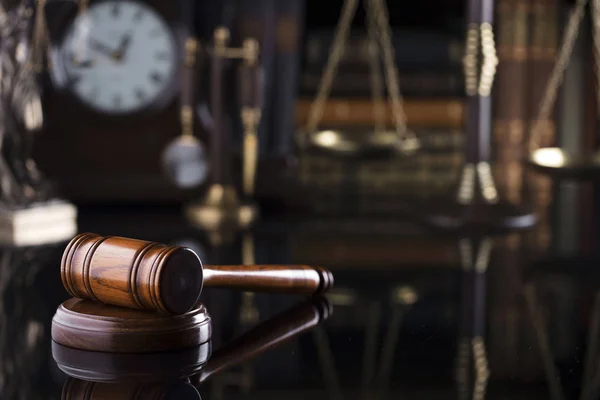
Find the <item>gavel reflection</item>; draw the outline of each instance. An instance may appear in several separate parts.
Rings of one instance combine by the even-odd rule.
[[[313,295],[325,292],[333,286],[333,275],[324,268],[299,265],[280,266],[276,265],[204,266],[196,254],[188,248],[119,237],[102,236],[91,233],[84,233],[75,237],[67,246],[63,254],[61,265],[61,277],[65,288],[73,297],[94,300],[107,304],[130,308],[149,310],[172,314],[182,314],[190,310],[198,301],[203,286],[218,288],[230,288],[241,290]]]
[[[201,399],[197,389],[200,385],[214,375],[226,369],[258,355],[279,345],[303,332],[308,331],[332,315],[331,303],[325,297],[318,297],[302,303],[263,323],[216,351],[199,372],[191,376],[176,376],[181,371],[185,371],[188,366],[167,364],[163,363],[162,356],[158,353],[153,361],[159,369],[153,376],[140,376],[134,368],[141,365],[133,359],[142,357],[147,362],[147,355],[114,354],[115,360],[94,365],[88,351],[75,350],[61,346],[53,346],[53,357],[64,372],[77,371],[78,378],[69,378],[64,385],[62,397],[65,400],[107,398],[114,400],[137,399]],[[114,361],[128,356],[128,362],[124,363]],[[63,363],[70,362],[69,370],[65,369]],[[162,365],[169,370],[160,371]],[[129,366],[120,369],[120,364]]]

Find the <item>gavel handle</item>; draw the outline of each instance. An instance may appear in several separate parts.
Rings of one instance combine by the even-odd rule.
[[[205,381],[214,374],[247,360],[286,341],[299,334],[312,328],[322,321],[328,318],[332,313],[331,303],[325,297],[318,297],[302,303],[265,322],[214,352],[202,371],[191,378],[192,384],[197,385]]]
[[[204,265],[204,287],[237,289],[246,291],[269,292],[278,292],[292,294],[305,294],[309,295],[323,293],[330,289],[334,283],[333,276],[330,271],[320,267],[314,267],[301,265]]]

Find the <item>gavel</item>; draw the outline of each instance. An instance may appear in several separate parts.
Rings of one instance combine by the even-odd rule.
[[[241,290],[313,295],[322,293],[330,289],[335,283],[331,272],[323,268],[300,265],[238,265],[204,266],[195,252],[186,247],[170,246],[153,242],[112,236],[103,236],[91,233],[82,233],[71,240],[64,251],[61,263],[61,279],[66,290],[74,297],[93,300],[107,304],[136,309],[149,310],[178,315],[190,311],[198,301],[203,286],[218,288],[231,288]]]

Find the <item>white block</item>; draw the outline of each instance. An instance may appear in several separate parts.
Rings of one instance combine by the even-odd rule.
[[[55,243],[65,241],[76,235],[77,231],[77,210],[75,206],[68,202],[57,200],[53,200],[49,202],[34,204],[26,208],[0,208],[0,243],[18,246],[28,246]]]

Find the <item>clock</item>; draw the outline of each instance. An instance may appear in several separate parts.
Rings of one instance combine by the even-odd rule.
[[[47,0],[46,15],[50,45],[48,70],[44,78],[43,102],[45,125],[35,144],[35,156],[43,171],[59,185],[60,192],[77,203],[153,202],[159,203],[184,201],[198,194],[178,188],[164,175],[161,164],[163,150],[181,133],[179,95],[184,64],[184,43],[191,30],[191,13],[188,9],[194,0],[90,0],[86,11],[81,12],[76,1],[68,0]],[[201,140],[207,140],[207,135],[201,131],[196,131]]]
[[[52,53],[53,67],[51,71],[51,79],[56,86],[71,92],[77,100],[95,112],[111,115],[126,115],[138,112],[157,104],[161,105],[171,100],[176,86],[178,55],[177,40],[173,31],[158,11],[146,3],[132,0],[107,0],[91,4],[85,13],[76,16],[69,24],[58,45]]]

